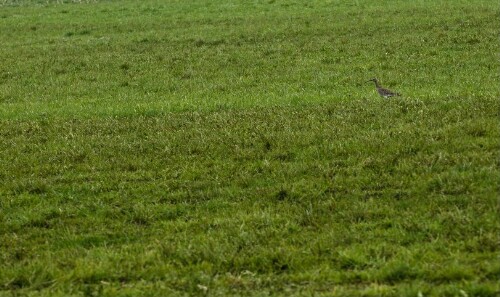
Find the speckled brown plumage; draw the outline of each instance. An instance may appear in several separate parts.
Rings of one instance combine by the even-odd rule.
[[[372,81],[374,82],[378,92],[381,97],[387,98],[395,96],[401,96],[401,94],[392,91],[381,87],[377,79],[375,78],[373,78],[367,81],[368,82]]]

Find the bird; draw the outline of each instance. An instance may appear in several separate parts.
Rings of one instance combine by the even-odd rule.
[[[373,78],[367,81],[368,82],[372,81],[374,82],[378,92],[381,97],[387,98],[395,96],[401,96],[401,94],[389,90],[381,87],[377,79],[375,78]]]

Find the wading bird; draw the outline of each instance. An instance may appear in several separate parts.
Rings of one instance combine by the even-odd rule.
[[[401,96],[401,94],[397,93],[381,87],[377,79],[375,78],[373,78],[367,81],[368,82],[373,81],[380,96],[387,98],[395,96]]]

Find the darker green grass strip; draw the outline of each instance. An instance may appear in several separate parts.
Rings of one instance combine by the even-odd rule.
[[[500,230],[496,219],[499,134],[497,123],[498,101],[465,100],[440,102],[361,100],[304,107],[282,107],[202,112],[169,113],[157,115],[68,120],[55,118],[27,121],[1,120],[2,179],[3,270],[0,282],[3,290],[64,289],[70,284],[81,290],[110,290],[120,283],[151,292],[159,283],[176,292],[198,292],[206,286],[222,294],[255,290],[279,293],[295,286],[317,292],[338,285],[347,293],[352,286],[366,287],[374,283],[408,293],[413,290],[403,284],[413,283],[432,292],[456,291],[452,284],[461,283],[472,292],[490,297],[497,289],[498,266],[491,261],[497,251],[496,233]]]

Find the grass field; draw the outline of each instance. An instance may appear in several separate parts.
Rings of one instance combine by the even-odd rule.
[[[0,5],[0,296],[498,296],[500,292],[499,232],[500,130],[499,4],[495,1],[468,0],[374,1],[239,0],[51,1],[3,1]],[[383,100],[367,80],[377,76],[385,87],[401,92],[404,96]]]

